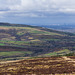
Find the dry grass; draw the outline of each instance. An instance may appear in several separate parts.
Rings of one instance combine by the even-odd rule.
[[[31,59],[21,60],[9,62],[4,63],[0,63],[0,75],[8,74],[6,75],[10,74],[11,75],[33,75],[31,74],[36,75],[52,75],[50,74],[55,75],[71,75],[69,74],[74,75],[75,75],[75,65],[74,67],[75,62],[67,62],[69,61],[65,59],[70,59],[66,57],[47,57],[45,58],[37,58]]]

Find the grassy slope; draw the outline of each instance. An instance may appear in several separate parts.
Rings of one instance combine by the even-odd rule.
[[[55,56],[62,55],[69,54],[71,51],[67,49],[63,49],[65,50],[62,50],[50,53],[44,55],[47,56],[54,56],[57,55]]]
[[[68,53],[66,52],[70,53],[70,51],[74,50],[75,36],[75,35],[71,33],[67,33],[53,30],[39,27],[25,25],[5,24],[0,24],[0,46],[6,46],[19,47],[24,48],[28,51],[21,51],[22,50],[22,48],[19,53],[18,49],[14,51],[13,49],[13,52],[11,48],[9,51],[5,50],[7,51],[3,51],[1,50],[0,54],[3,56],[8,56],[6,55],[10,56],[13,55],[11,56],[16,56],[16,52],[19,56],[24,56],[21,54],[23,54],[27,53],[29,56],[29,53],[27,52],[30,52],[30,57],[31,56],[35,56],[43,54],[45,54],[45,56],[53,56],[62,54],[63,55]],[[18,54],[20,53],[21,55]]]

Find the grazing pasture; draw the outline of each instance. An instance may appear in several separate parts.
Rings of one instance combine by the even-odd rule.
[[[33,57],[37,56],[35,57],[41,56],[43,57],[48,56],[46,57],[55,56],[72,55],[72,53],[74,53],[73,55],[75,55],[75,34],[71,33],[58,31],[54,30],[41,27],[32,26],[28,25],[16,24],[0,23],[0,60],[8,59],[12,59],[15,58],[15,59],[23,57]]]

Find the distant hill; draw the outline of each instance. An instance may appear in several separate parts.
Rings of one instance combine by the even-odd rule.
[[[54,29],[60,31],[68,32],[75,33],[75,24],[54,24],[56,25],[53,24],[51,25],[41,25],[41,27],[44,27]]]
[[[33,26],[21,24],[16,24],[4,23],[0,23],[0,60],[10,60],[23,59],[25,57],[35,57],[33,56],[44,57],[57,56],[64,55],[74,52],[75,48],[75,34],[72,33],[59,31],[45,28],[43,27]]]

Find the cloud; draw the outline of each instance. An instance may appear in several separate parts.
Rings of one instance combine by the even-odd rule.
[[[50,11],[55,12],[61,12],[62,9],[63,11],[62,12],[66,11],[64,10],[68,11],[73,11],[75,8],[75,1],[73,0],[21,0],[21,9],[25,10],[29,10],[32,11],[30,10],[37,11],[47,11],[52,12]],[[60,9],[61,9],[61,10],[60,11]],[[68,9],[69,10],[67,10],[67,9]]]
[[[8,15],[6,16],[10,15],[10,17],[12,13],[13,16],[25,16],[28,17],[26,16],[30,17],[28,16],[33,17],[44,17],[48,16],[46,17],[53,15],[57,16],[63,14],[61,13],[66,14],[71,14],[69,15],[74,14],[75,14],[75,1],[73,0],[0,0],[0,12],[4,12],[1,14],[0,15],[5,14],[2,16],[4,16]],[[60,13],[62,14],[59,14]]]

